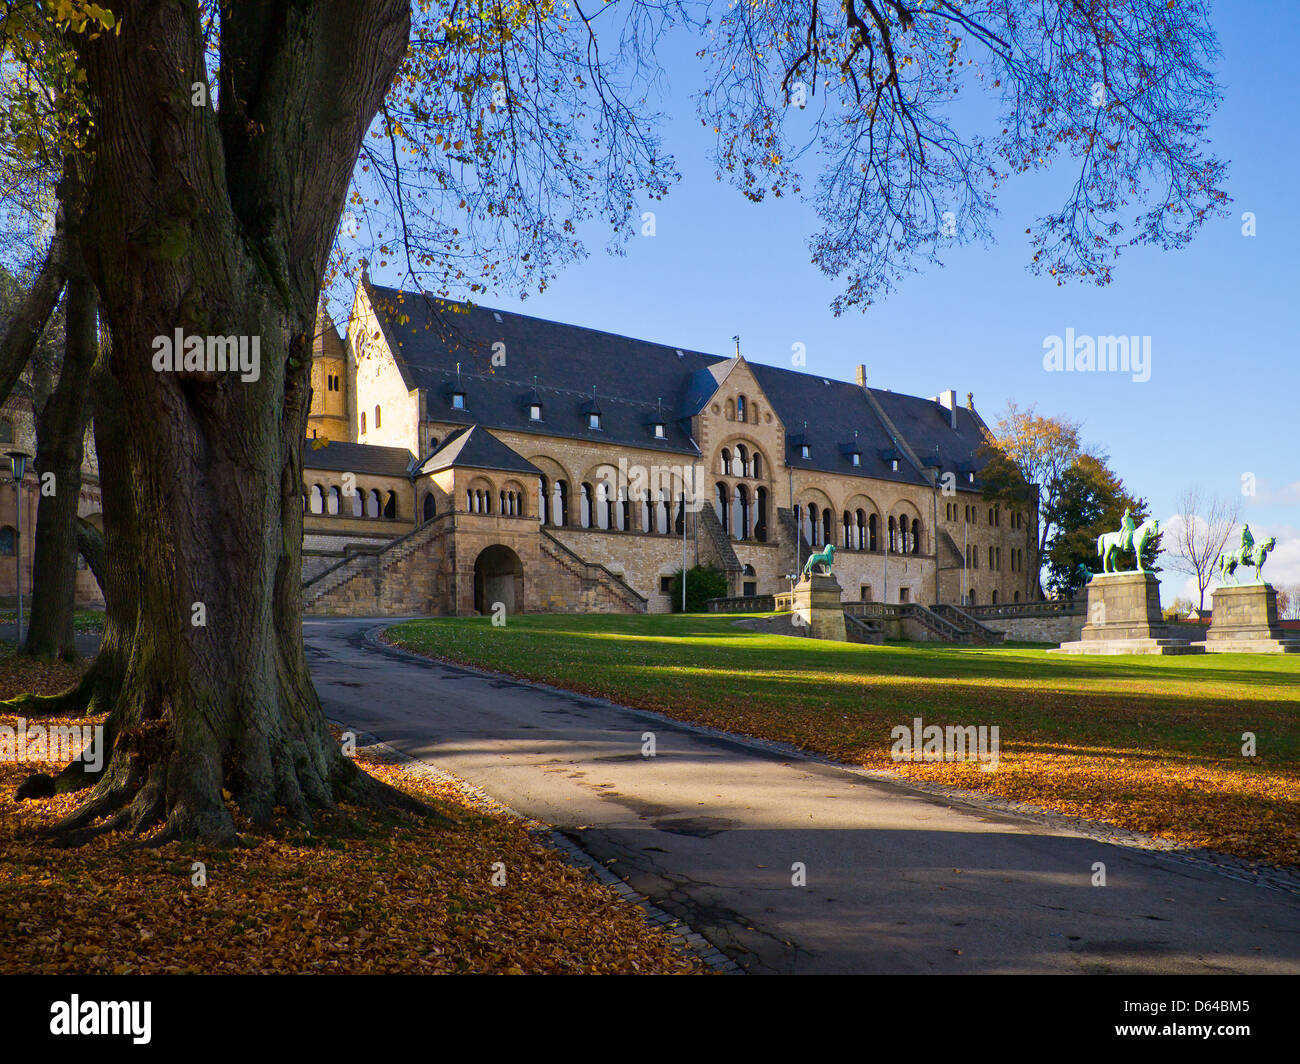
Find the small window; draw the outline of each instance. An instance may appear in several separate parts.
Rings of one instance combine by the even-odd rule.
[[[859,453],[854,452],[851,456],[851,464],[855,467],[860,467],[861,461],[861,457]]]
[[[590,429],[600,430],[601,426],[601,415],[598,413],[592,413],[588,415],[588,424]]]
[[[16,535],[14,527],[9,526],[4,526],[0,531],[0,555],[5,556],[13,556],[16,551]]]
[[[899,467],[898,460],[893,458],[891,461],[891,471],[897,472]]]
[[[672,576],[661,576],[660,581],[660,591],[664,594],[670,594],[671,592]]]
[[[665,438],[665,427],[663,423],[654,423],[654,436],[659,439]]]
[[[806,459],[810,459],[810,446],[805,444],[801,446],[801,458]]]
[[[365,412],[362,412],[360,418],[360,430],[361,434],[365,434],[367,430],[366,425],[366,416]]]
[[[381,408],[377,405],[375,409],[375,418],[374,427],[378,430],[381,426]]]
[[[899,592],[899,603],[905,603],[910,601],[910,588],[906,587],[900,587]]]
[[[451,405],[453,409],[461,410],[465,409],[465,394],[461,392],[454,392],[451,397]]]
[[[529,410],[529,416],[531,421],[538,421],[542,420],[542,405],[535,403],[530,405]]]

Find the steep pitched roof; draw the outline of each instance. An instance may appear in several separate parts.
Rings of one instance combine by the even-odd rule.
[[[415,456],[406,449],[336,441],[322,444],[320,440],[310,438],[305,441],[303,455],[304,469],[309,470],[362,473],[399,477],[406,477],[415,461]]]
[[[428,416],[436,421],[606,442],[695,455],[699,451],[690,437],[690,418],[702,410],[737,360],[486,307],[438,302],[430,297],[375,285],[367,279],[363,282],[407,387],[425,389]],[[973,411],[958,408],[957,429],[950,427],[948,410],[932,400],[872,389],[883,418],[861,386],[755,362],[746,363],[787,429],[787,463],[793,467],[926,485],[929,478],[905,459],[908,448],[926,464],[938,448],[942,469],[974,468],[983,438],[982,423]],[[655,438],[652,424],[663,413],[665,438]],[[590,429],[587,415],[598,408],[601,428]],[[464,410],[452,407],[452,392],[464,393]],[[542,405],[542,419],[530,420],[529,404]],[[894,471],[886,454],[899,452],[899,469]],[[886,422],[892,422],[906,446],[899,446]],[[811,457],[803,460],[798,442],[808,443]],[[493,366],[493,354],[505,355],[505,365]],[[852,465],[850,451],[860,452],[860,466]]]
[[[893,438],[875,413],[861,388],[857,385],[751,362],[751,370],[784,424],[787,432],[786,462],[790,467],[868,477],[911,484],[929,483],[908,463],[901,460],[895,472],[886,456],[895,446]],[[856,447],[860,454],[860,466],[854,467],[844,445]],[[803,459],[801,449],[803,443],[809,446],[809,458]]]
[[[416,475],[422,475],[453,467],[486,469],[538,476],[541,471],[481,426],[475,425],[455,432],[444,441],[441,447],[426,459],[419,467]]]
[[[426,389],[428,417],[444,422],[487,425],[553,436],[600,440],[664,451],[698,453],[690,438],[685,401],[690,375],[722,358],[479,305],[465,313],[453,312],[420,295],[369,284],[371,299],[408,388]],[[594,397],[601,413],[601,429],[589,429],[586,408]],[[665,438],[655,438],[648,419],[663,408]],[[541,400],[543,420],[530,422],[527,403]],[[457,388],[465,393],[465,410],[452,408],[449,394]],[[493,354],[505,355],[505,365],[493,366]]]

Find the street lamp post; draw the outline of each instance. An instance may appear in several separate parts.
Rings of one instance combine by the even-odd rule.
[[[22,508],[21,485],[25,475],[27,461],[29,456],[24,452],[16,450],[6,453],[10,460],[15,486],[16,520],[15,541],[17,608],[17,631],[16,646],[21,647],[23,640],[23,607],[21,582],[22,528]]]

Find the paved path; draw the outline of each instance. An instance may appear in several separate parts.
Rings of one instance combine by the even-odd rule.
[[[661,908],[683,920],[751,972],[973,973],[978,972],[1300,973],[1300,897],[1244,883],[1166,856],[1097,841],[1032,822],[950,803],[910,788],[669,722],[656,715],[378,649],[365,638],[380,621],[312,620],[305,624],[309,661],[328,714],[469,781],[501,802],[556,827]],[[654,732],[657,757],[642,756],[642,735]],[[1106,887],[1092,887],[1093,864],[1106,864]],[[807,886],[792,886],[794,863],[806,867]]]

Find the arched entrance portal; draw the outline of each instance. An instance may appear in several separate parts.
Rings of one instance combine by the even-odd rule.
[[[498,544],[486,548],[477,556],[474,568],[474,590],[475,608],[482,615],[492,615],[495,603],[502,603],[508,616],[521,610],[524,602],[523,569],[521,560],[513,550],[503,545]]]

